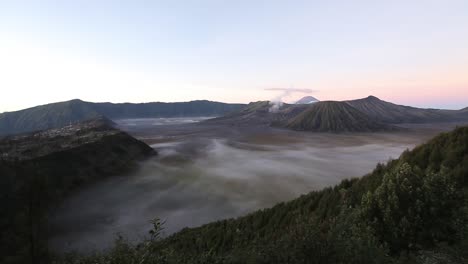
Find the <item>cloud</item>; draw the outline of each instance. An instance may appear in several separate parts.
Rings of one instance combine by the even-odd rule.
[[[314,93],[319,91],[317,91],[312,89],[308,89],[304,88],[303,89],[297,88],[266,88],[263,90],[272,91],[279,91],[291,93]]]
[[[272,99],[270,101],[271,106],[269,110],[269,111],[274,113],[278,111],[283,104],[282,99],[283,101],[283,98],[288,96],[294,93],[309,93],[318,92],[316,91],[311,89],[303,88],[266,88],[263,90],[271,91],[275,91],[282,92],[276,96]]]

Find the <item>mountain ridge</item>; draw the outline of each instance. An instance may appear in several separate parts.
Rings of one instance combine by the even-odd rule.
[[[337,101],[322,101],[313,104],[305,110],[293,118],[288,120],[285,127],[297,130],[320,132],[374,132],[379,131],[392,130],[392,126],[377,122],[369,118],[363,113],[351,106],[345,103]]]
[[[244,104],[229,104],[204,100],[200,100],[187,102],[165,103],[159,102],[143,103],[139,104],[127,103],[116,104],[112,103],[96,103],[88,102],[78,99],[73,100],[41,105],[12,112],[7,112],[0,114],[0,136],[4,136],[10,134],[15,134],[60,127],[73,123],[103,116],[110,119],[131,118],[181,117],[202,116],[218,116],[241,108]]]
[[[453,121],[459,118],[455,117],[457,110],[430,109],[420,108],[409,106],[400,105],[384,101],[372,95],[365,98],[345,101],[345,102],[378,121],[391,124],[410,123],[421,123],[434,122]],[[466,118],[468,121],[468,116]]]
[[[468,110],[457,110],[425,109],[408,106],[399,105],[384,101],[374,96],[370,96],[360,99],[344,101],[324,101],[311,104],[281,104],[279,108],[275,111],[270,111],[272,103],[267,101],[255,102],[248,105],[240,110],[218,118],[206,121],[206,123],[216,123],[237,126],[258,125],[280,127],[297,130],[316,132],[362,132],[395,131],[404,129],[398,124],[409,123],[468,122]]]

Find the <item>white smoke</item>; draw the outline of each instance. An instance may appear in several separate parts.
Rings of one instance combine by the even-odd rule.
[[[270,106],[269,111],[273,113],[278,112],[281,107],[283,104],[283,98],[287,97],[292,94],[295,93],[310,93],[315,92],[314,90],[310,89],[287,88],[267,88],[264,90],[271,91],[277,91],[282,92],[279,94],[271,100],[270,101],[271,108]]]

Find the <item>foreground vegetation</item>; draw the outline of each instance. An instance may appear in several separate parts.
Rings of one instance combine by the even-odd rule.
[[[109,126],[101,120],[96,120],[77,124],[58,130],[50,130],[17,137],[0,139],[0,263],[50,263],[52,258],[47,247],[48,234],[47,225],[47,212],[54,209],[57,204],[72,191],[85,184],[93,182],[108,176],[118,175],[135,167],[137,161],[153,154],[152,148],[128,135]]]
[[[244,217],[220,221],[195,228],[185,229],[165,239],[158,239],[162,223],[156,220],[149,239],[137,245],[133,245],[119,237],[113,248],[106,252],[89,256],[66,256],[55,263],[270,263],[468,263],[468,126],[442,134],[425,144],[402,154],[400,158],[377,166],[373,172],[359,179],[344,180],[339,185],[307,194],[289,202],[278,204],[272,208],[258,211]]]

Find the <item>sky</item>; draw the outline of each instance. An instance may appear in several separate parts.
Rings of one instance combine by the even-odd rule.
[[[218,0],[114,1],[102,0],[60,1],[44,0],[38,1],[0,0],[0,112],[17,110],[36,105],[79,98],[86,101],[103,102],[133,102],[207,100],[244,103],[275,98],[281,92],[271,88],[289,88],[312,91],[290,93],[284,100],[289,103],[307,94],[322,100],[340,100],[360,98],[373,95],[385,100],[412,106],[457,109],[468,106],[468,0],[394,0],[390,1],[362,0],[351,1],[277,0]]]

